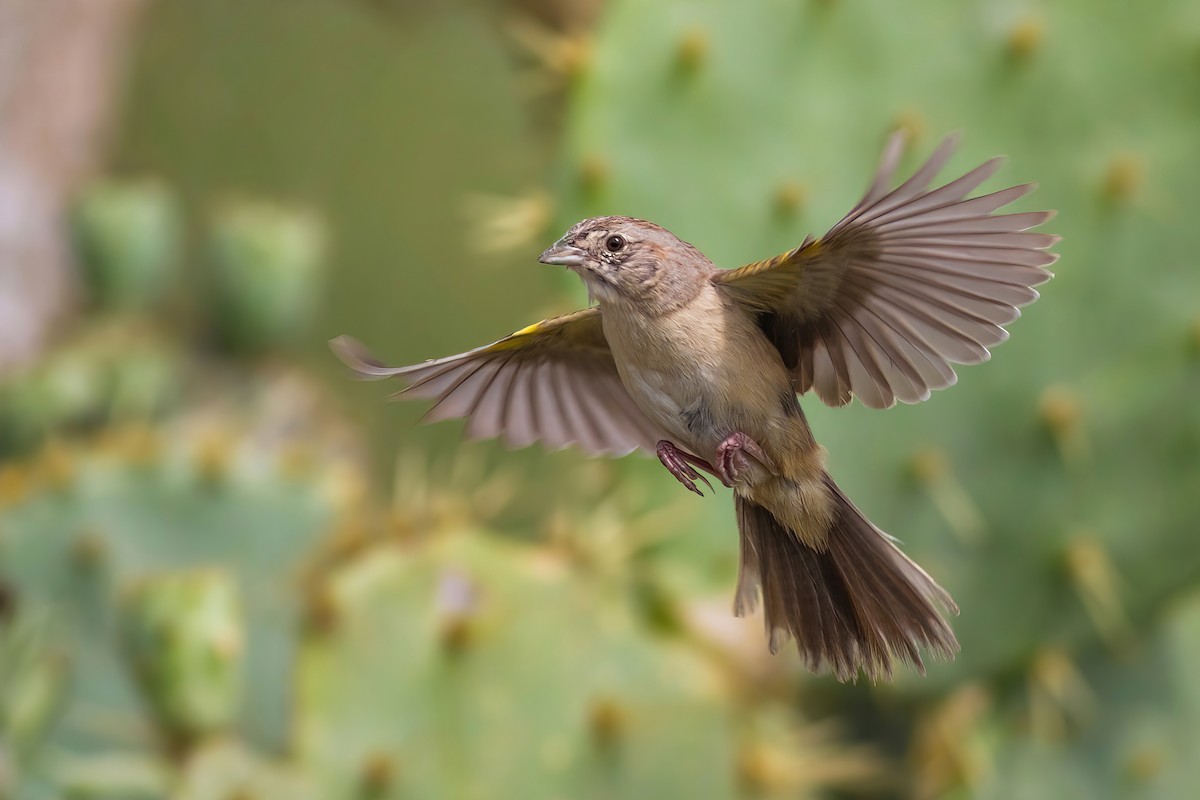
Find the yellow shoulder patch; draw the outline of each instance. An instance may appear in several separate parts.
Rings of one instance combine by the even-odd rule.
[[[526,326],[510,335],[513,337],[528,335],[535,333],[542,329],[543,325],[542,321]]]
[[[498,352],[523,347],[530,343],[523,338],[540,332],[544,327],[544,322],[538,322],[525,327],[515,332],[504,338],[497,341],[486,347],[485,352]]]

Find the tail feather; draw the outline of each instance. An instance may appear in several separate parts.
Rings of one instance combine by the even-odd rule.
[[[826,474],[823,479],[836,508],[824,551],[806,545],[767,509],[740,496],[736,497],[742,560],[735,609],[738,616],[753,611],[761,587],[772,652],[776,652],[789,637],[795,637],[799,651],[809,669],[818,670],[827,665],[840,681],[854,679],[861,669],[873,680],[890,677],[895,657],[912,664],[923,673],[922,648],[940,657],[952,658],[959,646],[942,612],[959,612],[951,597],[897,547],[891,538],[872,524]]]

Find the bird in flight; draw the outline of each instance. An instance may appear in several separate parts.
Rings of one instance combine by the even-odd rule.
[[[923,671],[922,650],[951,659],[959,645],[944,615],[958,611],[949,594],[855,507],[825,470],[825,451],[815,440],[796,396],[812,391],[826,404],[840,407],[855,397],[871,409],[921,401],[957,380],[952,365],[986,361],[1022,307],[1039,297],[1034,287],[1049,279],[1057,236],[1029,230],[1051,219],[1054,212],[994,213],[1035,188],[1030,183],[967,199],[1003,161],[996,157],[941,187],[929,186],[958,143],[949,136],[908,180],[890,189],[905,143],[898,132],[887,143],[876,175],[863,199],[827,233],[774,257],[732,269],[719,269],[695,247],[652,222],[617,215],[585,219],[572,227],[538,259],[579,275],[597,305],[528,326],[483,348],[410,366],[385,367],[348,336],[331,340],[333,351],[362,378],[402,380],[407,396],[435,401],[426,419],[467,418],[466,433],[473,438],[500,437],[512,447],[576,445],[588,454],[617,456],[639,449],[655,454],[679,482],[698,495],[709,474],[733,490],[740,541],[740,566],[733,611],[740,616],[753,611],[762,597],[772,653],[792,637],[808,668],[830,671],[840,680],[889,677],[897,658]]]

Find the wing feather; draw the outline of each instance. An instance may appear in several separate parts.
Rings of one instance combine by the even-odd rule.
[[[511,367],[511,354],[496,362],[496,368],[488,384],[479,392],[474,406],[469,414],[466,432],[469,438],[478,439],[498,437],[503,429],[503,420],[512,380],[515,372]]]
[[[514,373],[512,387],[508,400],[508,417],[504,434],[504,441],[511,447],[518,448],[530,446],[538,441],[540,433],[535,393],[532,391],[535,363],[518,360],[512,368]]]
[[[876,175],[862,201],[820,240],[808,238],[798,247],[779,256],[715,275],[714,284],[758,319],[790,369],[798,392],[813,390],[828,405],[842,405],[855,396],[871,408],[919,402],[958,379],[951,365],[979,363],[990,357],[989,349],[1008,338],[1004,326],[1020,317],[1020,307],[1039,299],[1036,287],[1053,277],[1047,269],[1058,257],[1047,251],[1060,237],[1028,230],[1051,220],[1053,211],[994,213],[1033,191],[1035,184],[1021,184],[968,199],[968,195],[996,172],[1003,160],[995,157],[943,186],[928,188],[955,149],[957,137],[947,137],[908,180],[888,191],[904,142],[898,134],[889,140]]]
[[[853,317],[837,319],[836,326],[837,330],[845,344],[843,349],[848,349],[851,356],[846,361],[851,386],[858,387],[859,395],[863,403],[871,407],[885,407],[894,403],[894,396],[886,374],[862,335],[861,328]]]
[[[908,317],[900,310],[876,297],[871,297],[863,301],[868,311],[897,336],[898,340],[904,342],[906,347],[920,355],[921,361],[912,361],[926,380],[928,388],[943,388],[956,382],[956,375],[945,359],[937,355],[927,336],[921,331],[915,320]],[[928,364],[928,372],[924,366]]]
[[[861,225],[878,218],[890,211],[889,219],[905,219],[917,214],[951,206],[961,203],[963,198],[995,173],[1005,160],[1001,157],[995,157],[950,183],[929,192],[921,197],[906,204],[902,211],[894,210],[895,206],[887,207],[881,205],[855,222]],[[1004,191],[1021,190],[1020,195],[1034,189],[1033,184],[1027,184],[1022,187],[1013,187]],[[1000,203],[999,207],[1008,203]]]
[[[579,444],[586,452],[599,452],[604,448],[599,437],[591,427],[591,421],[580,406],[580,402],[570,382],[570,367],[560,363],[550,367],[565,426],[571,437],[570,444]]]
[[[897,336],[872,313],[864,313],[855,318],[873,344],[878,356],[890,359],[893,370],[889,381],[897,399],[908,404],[918,402],[928,397],[927,380],[917,365],[923,357],[918,349],[902,338]]]
[[[522,447],[538,442],[555,449],[575,444],[588,453],[622,455],[639,448],[652,451],[660,436],[622,385],[596,309],[588,309],[536,324],[487,346],[445,358],[402,367],[388,367],[371,356],[359,343],[345,336],[330,341],[334,353],[360,377],[367,380],[400,379],[406,386],[396,395],[434,400],[424,418],[429,422],[466,417],[466,434],[472,438],[501,438],[511,447]]]
[[[993,294],[954,285],[940,276],[932,276],[919,283],[898,270],[886,271],[875,267],[864,271],[878,286],[887,286],[906,294],[924,297],[947,309],[947,313],[957,315],[962,311],[997,324],[1006,324],[1020,316],[1020,309],[997,296],[1006,293],[1005,288]],[[885,262],[887,266],[894,266],[892,262]]]
[[[1038,298],[1038,292],[1025,282],[1003,275],[996,277],[950,268],[953,265],[943,265],[940,261],[913,259],[903,256],[894,256],[887,261],[885,266],[872,266],[863,270],[877,280],[882,276],[888,276],[893,280],[904,281],[925,282],[934,290],[965,293],[971,296],[1016,306],[1028,304]]]
[[[479,360],[473,360],[464,363],[460,368],[447,373],[442,378],[455,377],[456,379],[447,390],[440,394],[434,403],[425,414],[424,421],[431,423],[466,416],[469,412],[481,385],[486,383],[487,373],[492,367],[494,362]]]

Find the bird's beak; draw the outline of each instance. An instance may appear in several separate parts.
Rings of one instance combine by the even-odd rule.
[[[566,266],[570,267],[582,265],[585,260],[586,252],[579,248],[566,244],[561,240],[546,250],[539,256],[538,261],[544,264]]]

